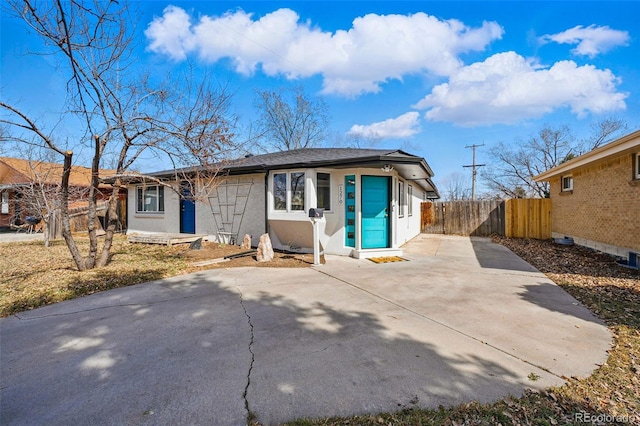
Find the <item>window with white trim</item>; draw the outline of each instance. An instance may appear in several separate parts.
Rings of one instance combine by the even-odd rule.
[[[636,179],[640,180],[640,153],[636,153],[635,156],[634,160],[635,168],[635,179]]]
[[[9,214],[9,191],[2,191],[0,197],[0,213],[3,214]]]
[[[295,211],[304,211],[305,197],[305,172],[291,172],[290,175],[291,201],[291,205],[290,210]]]
[[[274,210],[287,211],[287,173],[278,173],[273,175],[273,186],[274,206]]]
[[[287,172],[285,173],[275,173],[273,176],[273,195],[274,201],[273,208],[277,211],[304,211],[305,203],[305,172]]]
[[[160,185],[150,185],[148,186],[138,186],[136,193],[136,213],[164,213],[164,186]]]
[[[331,209],[331,175],[328,173],[318,172],[316,176],[317,207],[330,211]]]
[[[404,217],[405,211],[405,204],[406,204],[404,188],[404,183],[403,181],[399,181],[398,186],[398,195],[399,213],[399,217]]]
[[[572,191],[573,189],[573,179],[572,175],[566,175],[561,177],[561,187],[563,192],[568,191]]]
[[[408,194],[407,198],[408,202],[408,216],[412,216],[413,214],[413,189],[412,185],[408,185]]]

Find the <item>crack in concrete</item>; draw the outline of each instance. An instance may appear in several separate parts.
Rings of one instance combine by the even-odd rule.
[[[247,375],[247,381],[243,392],[243,396],[245,409],[247,413],[247,424],[250,424],[252,419],[254,416],[250,409],[248,397],[248,392],[251,382],[251,374],[253,369],[255,358],[255,354],[252,348],[254,341],[254,327],[252,323],[251,317],[248,312],[244,302],[243,295],[239,288],[236,287],[239,293],[240,299],[240,303],[243,309],[244,313],[247,318],[247,322],[250,328],[250,339],[248,349],[251,355],[250,363]]]

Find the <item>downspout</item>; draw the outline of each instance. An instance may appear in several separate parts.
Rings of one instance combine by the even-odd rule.
[[[268,169],[265,173],[264,191],[265,195],[264,200],[265,216],[265,222],[264,227],[265,225],[265,232],[263,233],[269,233],[268,216],[268,184],[269,172]]]

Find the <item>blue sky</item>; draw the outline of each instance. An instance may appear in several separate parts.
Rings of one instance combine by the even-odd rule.
[[[436,174],[436,182],[453,173],[471,173],[461,166],[471,162],[470,144],[486,144],[478,150],[478,162],[486,162],[485,150],[497,142],[516,143],[533,135],[545,125],[568,125],[578,138],[587,136],[593,123],[609,116],[627,120],[630,132],[640,126],[640,2],[571,1],[567,2],[350,1],[244,2],[214,1],[152,1],[134,2],[137,11],[137,65],[161,73],[179,69],[189,59],[199,70],[211,72],[235,91],[233,108],[245,125],[255,116],[254,91],[302,85],[310,96],[322,96],[329,107],[331,131],[336,134],[374,136],[379,148],[400,148],[426,158]],[[2,15],[2,99],[18,105],[24,111],[43,118],[55,110],[66,80],[55,73],[55,64],[50,58],[27,55],[33,40],[22,25]],[[62,138],[69,129],[58,128]]]

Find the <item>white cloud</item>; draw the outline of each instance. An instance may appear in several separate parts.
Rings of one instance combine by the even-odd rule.
[[[222,58],[231,58],[238,73],[251,74],[260,66],[263,72],[270,76],[282,74],[292,79],[320,74],[324,82],[323,92],[354,96],[380,90],[383,83],[391,79],[399,79],[408,74],[428,72],[436,75],[447,76],[463,65],[458,56],[463,52],[482,51],[492,41],[501,38],[503,30],[496,22],[484,22],[480,28],[471,28],[456,20],[441,20],[423,13],[411,15],[383,15],[369,14],[355,19],[350,29],[327,32],[301,21],[297,13],[289,9],[279,9],[256,20],[252,15],[241,10],[227,13],[222,16],[204,16],[194,23],[185,11],[179,7],[168,6],[161,17],[154,18],[145,32],[151,51],[167,55],[175,60],[182,60],[190,53],[197,53],[201,59],[214,62]]]
[[[164,54],[171,57],[176,60],[182,60],[186,59],[187,53],[194,48],[194,38],[191,29],[191,23],[189,15],[182,9],[174,6],[169,6],[165,9],[162,17],[156,17],[144,33],[151,41],[149,49],[155,52]]]
[[[542,68],[512,51],[494,55],[483,61],[460,69],[450,77],[449,82],[435,86],[433,91],[412,107],[419,109],[427,109],[425,116],[428,120],[452,122],[464,126],[486,125],[498,123],[511,124],[526,119],[539,117],[556,109],[568,107],[580,118],[588,113],[599,113],[616,110],[625,109],[625,99],[627,94],[617,92],[616,86],[621,81],[609,70],[600,70],[591,65],[579,66],[574,61],[559,61],[549,68]]]
[[[625,31],[614,30],[606,26],[598,26],[592,25],[588,27],[577,26],[560,33],[541,36],[539,40],[543,43],[554,41],[555,43],[578,45],[572,51],[575,55],[587,56],[592,58],[601,53],[604,53],[618,46],[624,46],[628,45],[629,39],[629,33]]]
[[[376,139],[395,138],[405,138],[416,134],[421,131],[419,124],[419,112],[408,112],[398,117],[389,119],[368,125],[353,125],[348,133],[350,135]]]

